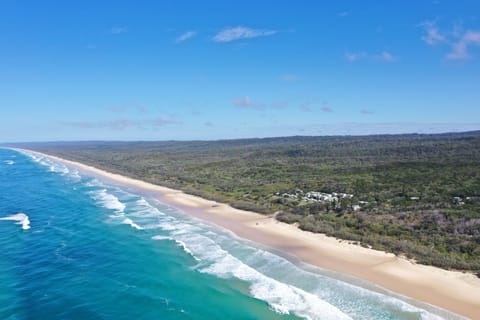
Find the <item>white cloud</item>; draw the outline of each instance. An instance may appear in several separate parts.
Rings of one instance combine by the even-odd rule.
[[[221,43],[244,39],[248,39],[273,35],[278,32],[274,30],[270,30],[254,29],[250,28],[241,26],[233,27],[226,28],[217,33],[212,39],[215,42],[223,42]]]
[[[471,58],[469,50],[472,46],[480,46],[480,31],[472,30],[464,30],[461,25],[454,25],[451,31],[447,32],[441,32],[434,21],[425,21],[419,25],[423,26],[425,34],[421,38],[425,43],[431,46],[438,45],[446,45],[450,47],[450,51],[445,56],[446,59],[453,60],[466,60]]]
[[[100,128],[105,128],[117,130],[123,130],[129,127],[138,127],[142,124],[138,121],[125,118],[121,118],[123,119],[118,119],[110,121],[102,121],[104,122],[97,121],[65,121],[60,123],[65,126],[87,129]]]
[[[168,125],[178,125],[183,123],[177,120],[164,117],[159,117],[152,119],[146,119],[138,120],[126,118],[122,118],[108,121],[65,121],[60,123],[65,126],[86,129],[100,129],[104,128],[114,130],[124,130],[130,128],[137,128],[141,129],[152,128],[160,127]]]
[[[87,121],[65,121],[61,122],[62,125],[70,127],[83,128],[85,129],[90,128],[97,128],[99,127],[98,123],[91,122]]]
[[[300,110],[304,112],[311,112],[313,111],[312,107],[312,103],[308,102],[304,103],[300,105]]]
[[[146,124],[149,124],[155,127],[158,127],[167,125],[182,124],[182,122],[178,120],[168,118],[164,117],[157,117],[156,119],[150,120],[145,121]]]
[[[175,42],[177,43],[177,44],[185,41],[193,37],[198,33],[195,31],[187,31],[178,37]]]
[[[113,34],[119,34],[128,32],[128,28],[126,27],[120,27],[116,26],[118,27],[113,27],[110,29],[110,33]]]
[[[116,113],[122,113],[126,111],[127,109],[127,107],[123,106],[112,106],[107,109],[110,111]]]
[[[395,62],[399,59],[396,56],[391,53],[387,51],[383,51],[380,53],[376,54],[372,54],[365,52],[346,52],[344,55],[345,59],[350,62],[354,62],[362,60],[374,60],[384,62]]]
[[[334,111],[329,105],[328,103],[324,102],[323,105],[320,110],[325,113],[333,113]]]
[[[386,62],[393,62],[397,61],[397,57],[396,57],[392,54],[390,52],[384,51],[383,52],[379,54],[374,56],[375,59],[378,60]]]
[[[254,109],[261,110],[265,109],[265,104],[260,102],[254,101],[248,96],[244,96],[244,97],[234,99],[233,102],[234,106],[241,108],[247,109],[248,108]]]
[[[364,52],[346,52],[344,55],[347,61],[348,60],[349,62],[353,62],[366,58],[367,56],[368,55]]]
[[[205,123],[204,121],[204,126],[209,127],[214,127],[214,124],[210,121],[206,121]]]
[[[260,111],[264,111],[268,109],[275,110],[279,110],[284,109],[288,107],[288,103],[289,102],[280,100],[274,101],[270,103],[266,103],[258,101],[256,101],[252,99],[248,96],[244,96],[242,97],[233,99],[233,105],[238,108],[245,109],[250,109]]]
[[[125,103],[127,104],[119,105],[113,105],[107,108],[108,111],[115,113],[131,113],[132,111],[136,111],[137,113],[144,114],[148,113],[148,108],[142,106],[135,103]]]
[[[426,21],[420,24],[420,25],[424,27],[425,34],[421,37],[422,40],[429,45],[433,46],[440,43],[444,43],[446,40],[446,36],[441,33],[436,25],[434,21]]]
[[[362,109],[361,108],[360,113],[366,115],[370,115],[374,114],[374,111],[366,109]]]
[[[300,104],[299,109],[304,112],[313,112],[314,110],[313,106],[319,104],[320,102],[319,98],[318,97],[314,97]]]
[[[446,55],[446,58],[452,60],[465,60],[471,57],[468,51],[470,46],[480,46],[480,31],[466,31],[452,46],[452,51]]]

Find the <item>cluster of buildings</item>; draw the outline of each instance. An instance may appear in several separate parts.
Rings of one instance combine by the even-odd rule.
[[[301,190],[298,190],[293,193],[285,193],[281,194],[277,192],[276,195],[294,199],[307,201],[314,202],[319,202],[323,203],[328,202],[337,202],[341,199],[352,199],[354,195],[353,194],[341,193],[331,192],[333,193],[327,193],[312,191],[305,193]]]
[[[314,191],[310,191],[305,193],[301,190],[297,189],[295,192],[289,193],[282,193],[278,192],[274,194],[277,196],[281,196],[285,198],[288,198],[297,200],[301,200],[310,202],[327,203],[338,203],[342,199],[351,199],[355,196],[353,194],[343,193],[335,193],[337,192],[327,193]],[[358,204],[352,205],[351,207],[353,211],[358,211],[362,209],[361,205],[366,205],[369,203],[366,201],[358,201]]]
[[[349,199],[353,198],[353,194],[339,193],[334,192],[332,193],[328,193],[318,192],[310,191],[312,192],[307,192],[303,198],[302,199],[306,201],[322,202],[336,202],[340,200],[341,199]]]

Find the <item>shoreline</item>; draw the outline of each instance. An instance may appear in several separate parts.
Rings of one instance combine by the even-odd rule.
[[[277,221],[273,215],[265,215],[233,208],[228,205],[187,194],[182,191],[156,185],[110,172],[77,162],[30,150],[24,150],[51,158],[80,170],[106,179],[113,182],[149,193],[152,197],[166,204],[179,208],[188,215],[229,230],[237,236],[291,255],[306,263],[327,270],[344,274],[368,281],[394,293],[474,319],[480,319],[480,279],[473,274],[446,270],[435,267],[417,264],[406,259],[393,254],[367,248],[321,234],[300,230],[296,226]]]

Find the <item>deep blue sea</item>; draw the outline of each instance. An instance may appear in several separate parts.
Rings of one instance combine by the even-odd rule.
[[[142,193],[106,183],[100,178],[87,175],[50,159],[28,152],[0,148],[0,319],[249,319],[457,319],[457,317],[441,310],[393,295],[357,280],[330,273],[283,257],[257,245],[237,238],[229,232],[194,219],[174,208],[164,205]]]

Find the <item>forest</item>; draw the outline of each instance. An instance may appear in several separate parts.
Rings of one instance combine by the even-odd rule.
[[[229,204],[235,207],[265,214],[273,214],[281,221],[297,224],[299,228],[325,234],[407,257],[421,263],[480,274],[480,131],[471,132],[423,135],[417,134],[400,135],[293,137],[208,141],[157,141],[111,142],[101,141],[16,144],[16,146],[39,151],[95,166],[113,172],[165,186],[183,190],[188,193]]]

